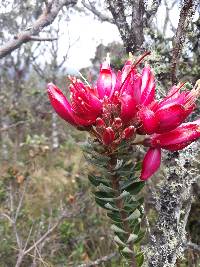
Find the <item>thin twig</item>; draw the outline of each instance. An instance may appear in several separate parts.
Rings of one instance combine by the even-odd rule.
[[[82,3],[85,8],[86,8],[96,16],[103,22],[105,21],[110,23],[114,24],[114,19],[113,19],[105,14],[104,14],[96,8],[94,4],[93,4],[90,0],[88,4],[85,0],[82,0]]]
[[[108,255],[101,258],[97,259],[94,261],[87,263],[76,266],[78,267],[91,267],[98,266],[103,263],[107,262],[116,257],[119,257],[119,254],[115,252],[116,253],[112,253]]]
[[[13,51],[20,47],[23,43],[26,43],[33,40],[33,36],[37,36],[41,31],[43,28],[49,25],[54,21],[58,14],[61,9],[65,6],[71,6],[76,4],[78,0],[55,0],[50,3],[46,2],[46,6],[43,11],[40,17],[27,29],[23,31],[18,34],[11,40],[5,44],[1,47],[0,48],[0,58],[2,58],[8,55]]]
[[[19,121],[13,124],[6,126],[2,128],[0,128],[0,132],[6,131],[10,129],[11,128],[13,128],[26,123],[30,120],[25,120],[27,121]]]
[[[194,0],[184,0],[180,13],[178,26],[174,38],[172,54],[172,59],[171,74],[171,78],[172,84],[178,83],[177,82],[177,68],[180,58],[184,42],[185,42],[186,32],[187,29],[192,17],[196,6],[198,1]]]

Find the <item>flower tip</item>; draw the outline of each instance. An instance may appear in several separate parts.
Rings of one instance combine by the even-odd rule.
[[[143,161],[142,165],[142,169],[140,179],[144,181],[145,180],[149,179],[159,168],[161,163],[161,149],[159,148],[149,148],[149,149],[146,154]]]
[[[102,138],[102,142],[103,140],[104,145],[109,145],[113,142],[115,138],[115,134],[112,128],[111,127],[107,127],[104,132]]]
[[[131,61],[133,64],[134,60],[134,57],[132,53],[130,51],[129,54],[128,61]]]
[[[110,57],[110,53],[107,53],[106,58],[106,60],[105,60],[108,65],[110,66],[110,60],[111,62]]]
[[[49,90],[53,89],[51,88],[56,86],[51,82],[47,84],[47,89]]]

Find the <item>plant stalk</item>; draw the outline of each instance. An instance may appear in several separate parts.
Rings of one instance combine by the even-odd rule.
[[[131,232],[131,230],[129,226],[128,221],[124,220],[129,216],[123,208],[124,207],[124,203],[123,199],[119,199],[121,198],[117,199],[115,204],[119,210],[120,217],[122,222],[123,222],[123,226],[124,230],[128,233],[127,236],[130,236]],[[119,176],[115,174],[116,175],[111,175],[110,180],[111,178],[112,187],[116,192],[116,197],[120,196],[121,192],[120,191],[120,183],[119,185],[120,178]],[[130,267],[137,267],[134,250],[133,247],[133,242],[130,242],[129,247],[129,248],[132,252],[131,262],[130,263]],[[109,169],[112,173],[117,163],[116,155],[111,155],[111,158],[109,166]]]

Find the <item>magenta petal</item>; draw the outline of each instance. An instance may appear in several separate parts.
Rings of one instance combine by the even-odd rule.
[[[102,103],[94,94],[90,93],[89,98],[89,103],[92,108],[92,109],[94,113],[99,115],[101,113],[102,109]]]
[[[136,74],[133,81],[132,92],[133,97],[135,100],[136,104],[140,104],[141,100],[141,91],[142,79],[140,75],[138,74]]]
[[[110,144],[114,141],[115,135],[115,134],[112,128],[111,127],[107,127],[104,132],[102,138],[102,140],[105,145],[109,145]]]
[[[160,166],[161,162],[161,149],[159,148],[149,148],[149,149],[146,154],[143,160],[142,167],[142,169],[140,179],[143,180],[147,180],[149,178],[157,171]]]
[[[122,134],[122,138],[128,140],[132,138],[134,136],[135,132],[135,127],[134,126],[130,126],[126,128],[125,128]]]
[[[145,106],[149,104],[154,100],[155,96],[155,83],[154,76],[151,70],[150,66],[145,66],[142,72],[142,77],[141,94],[141,103],[145,105]]]
[[[159,109],[155,114],[155,117],[159,124],[158,125],[158,129],[157,127],[156,133],[162,133],[170,131],[174,129],[180,125],[186,118],[188,114],[185,111],[184,107],[181,105],[175,105],[177,104],[169,106]]]
[[[196,121],[188,123],[185,123],[173,130],[167,133],[160,134],[156,134],[152,136],[151,135],[151,140],[150,142],[152,147],[159,147],[172,151],[176,151],[184,148],[197,139],[200,138],[200,120],[196,120]]]
[[[93,124],[95,122],[96,118],[93,118],[93,120],[89,119],[85,119],[81,117],[80,117],[72,111],[73,115],[73,117],[77,125],[82,126],[89,126]]]
[[[150,134],[155,133],[156,130],[158,125],[158,121],[155,116],[155,113],[151,110],[146,107],[144,107],[138,112],[138,116],[142,123],[142,127],[145,133],[146,134]]]
[[[59,116],[68,122],[73,125],[77,125],[74,119],[72,111],[71,106],[64,94],[61,91],[61,90],[52,83],[50,83],[47,85],[48,93],[51,104]]]
[[[136,105],[135,101],[131,95],[123,94],[120,99],[121,101],[121,118],[124,123],[128,123],[131,119],[133,119],[136,113]]]
[[[99,77],[97,83],[97,88],[98,94],[100,99],[103,99],[104,96],[110,96],[113,85],[112,75],[112,71],[109,65],[105,63],[103,63],[103,64],[100,71]]]

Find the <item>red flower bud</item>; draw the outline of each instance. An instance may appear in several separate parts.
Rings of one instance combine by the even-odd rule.
[[[101,128],[107,127],[106,126],[106,125],[103,119],[99,117],[96,119],[96,127]]]
[[[109,145],[110,144],[114,141],[115,137],[115,134],[112,128],[111,127],[107,127],[104,132],[102,136],[102,140],[105,145]]]
[[[116,129],[120,129],[118,128],[122,127],[122,120],[119,118],[115,118],[112,126]]]
[[[147,180],[149,178],[157,171],[160,166],[161,162],[161,149],[159,148],[149,148],[149,149],[146,154],[143,160],[142,167],[142,169],[140,179],[143,180]]]
[[[173,130],[169,132],[161,134],[156,134],[152,136],[151,135],[150,142],[152,147],[158,147],[172,151],[176,151],[184,148],[200,137],[200,120],[196,120],[196,121],[189,123],[185,123]]]
[[[127,140],[133,137],[133,136],[135,132],[135,127],[134,126],[130,126],[126,128],[125,128],[122,134],[122,138]]]

